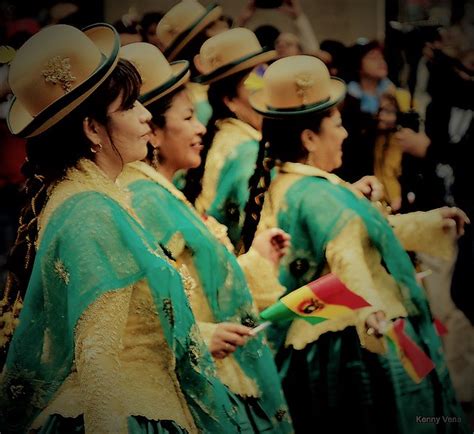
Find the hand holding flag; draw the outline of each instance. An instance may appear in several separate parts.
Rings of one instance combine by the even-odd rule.
[[[293,291],[280,299],[278,302],[261,312],[260,317],[267,321],[278,321],[299,318],[303,319],[312,324],[317,324],[324,321],[340,317],[351,311],[371,305],[364,299],[350,290],[333,274],[328,274]]]
[[[393,347],[399,356],[401,362],[407,373],[413,380],[417,384],[421,382],[435,367],[433,362],[425,353],[405,332],[405,320],[399,317],[386,332],[386,336],[388,344]]]

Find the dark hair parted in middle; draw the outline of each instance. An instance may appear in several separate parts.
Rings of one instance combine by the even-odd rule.
[[[7,262],[9,273],[3,300],[5,304],[2,310],[9,309],[17,300],[24,300],[36,253],[35,246],[38,234],[38,218],[48,198],[49,188],[64,177],[68,169],[74,167],[82,158],[93,159],[90,143],[83,130],[83,120],[87,117],[94,119],[107,127],[108,123],[107,109],[118,97],[122,95],[121,109],[131,108],[138,97],[141,84],[141,79],[136,69],[130,62],[121,59],[112,73],[95,92],[59,122],[43,133],[28,139],[26,147],[27,155],[22,171],[26,178],[25,191],[25,205],[21,211],[16,240],[10,252]]]
[[[183,191],[189,201],[194,204],[202,189],[202,182],[207,156],[218,128],[215,123],[222,119],[232,118],[236,118],[235,114],[228,108],[224,101],[225,97],[231,100],[238,96],[238,87],[241,81],[249,74],[250,70],[247,69],[212,83],[209,87],[208,92],[208,101],[212,108],[213,112],[208,124],[206,133],[203,137],[203,149],[201,153],[201,163],[199,167],[188,170],[185,180],[186,184]]]

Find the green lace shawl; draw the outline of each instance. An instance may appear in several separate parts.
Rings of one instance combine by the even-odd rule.
[[[130,183],[129,188],[132,193],[133,208],[146,228],[165,245],[178,232],[184,239],[186,247],[191,251],[192,259],[216,323],[228,321],[253,326],[257,319],[252,306],[253,302],[245,277],[234,255],[221,243],[214,236],[193,209],[155,181],[144,179]],[[262,406],[275,425],[274,432],[283,433],[293,432],[288,421],[286,404],[281,391],[280,380],[269,348],[264,344],[261,335],[248,341],[246,345],[237,349],[234,355],[241,368],[247,376],[255,380],[262,394],[260,400]]]
[[[18,326],[13,337],[0,383],[1,399],[0,431],[5,432],[25,432],[34,419],[46,406],[71,371],[74,355],[74,332],[77,322],[87,307],[105,293],[132,285],[142,279],[147,280],[166,339],[176,358],[176,373],[197,426],[205,433],[239,432],[233,417],[234,411],[225,386],[216,379],[215,366],[202,341],[193,338],[196,325],[178,273],[163,257],[156,241],[115,201],[106,195],[98,192],[81,192],[67,199],[55,210],[45,229],[42,241],[38,250]]]
[[[396,237],[386,218],[365,198],[358,197],[350,190],[342,185],[334,184],[324,178],[313,176],[304,176],[289,187],[285,194],[284,203],[277,213],[277,224],[292,236],[292,253],[282,261],[280,272],[280,280],[289,292],[320,276],[326,262],[325,253],[328,243],[339,235],[342,229],[354,218],[361,218],[368,233],[370,240],[378,251],[388,271],[396,281],[400,290],[402,301],[410,316],[416,316],[422,328],[420,335],[426,338],[426,345],[438,348],[439,338],[435,335],[431,314],[424,291],[416,281],[414,268],[408,255]],[[280,347],[290,323],[285,323],[273,328],[270,335],[276,347]],[[440,361],[439,366],[445,366],[439,353],[435,350],[431,355],[434,361]]]
[[[243,223],[245,219],[244,209],[249,196],[248,185],[249,180],[254,171],[259,148],[259,142],[255,140],[246,140],[238,145],[227,158],[218,176],[217,188],[215,194],[215,198],[206,213],[210,215],[228,228],[228,235],[232,243],[236,246],[240,239]]]

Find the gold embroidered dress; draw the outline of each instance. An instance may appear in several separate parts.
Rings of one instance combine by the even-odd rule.
[[[219,322],[232,322],[253,326],[258,317],[250,291],[254,294],[258,309],[264,309],[283,292],[271,263],[251,249],[248,254],[239,257],[239,264],[233,253],[233,248],[226,235],[226,228],[211,217],[202,218],[178,189],[158,172],[145,163],[139,162],[128,165],[121,178],[121,182],[128,185],[133,197],[132,201],[134,209],[147,229],[169,249],[180,265],[185,265],[197,284],[189,294],[192,307],[205,342],[209,343]],[[272,432],[292,432],[291,427],[286,416],[287,412],[277,372],[270,352],[261,336],[256,336],[225,359],[216,360],[218,375],[222,382],[247,403],[260,432],[268,429]]]
[[[348,431],[355,422],[363,433],[436,433],[437,425],[416,425],[416,414],[447,415],[462,418],[462,413],[455,399],[442,351],[440,340],[435,331],[425,295],[415,280],[415,272],[405,250],[432,251],[438,248],[448,255],[451,245],[444,235],[441,216],[438,211],[390,217],[388,222],[373,205],[336,176],[307,165],[296,163],[283,163],[266,194],[259,230],[277,225],[292,236],[291,252],[282,260],[279,279],[289,292],[328,272],[334,273],[353,291],[367,300],[372,305],[335,320],[330,320],[314,325],[299,319],[273,326],[269,334],[275,348],[277,362],[296,431],[302,431],[315,419],[322,433],[335,429]],[[407,332],[435,362],[436,369],[419,384],[414,383],[404,370],[397,355],[391,352],[384,355],[376,354],[381,348],[379,339],[366,335],[364,323],[369,314],[383,309],[388,320],[406,316]],[[454,425],[444,424],[441,432],[465,432],[466,426],[464,421]]]
[[[196,208],[201,214],[206,213],[213,217],[228,228],[229,237],[233,244],[237,246],[245,217],[244,212],[245,205],[248,199],[248,182],[254,171],[261,137],[261,133],[249,125],[237,119],[229,118],[216,122],[218,130],[214,138],[206,160],[205,169],[202,181],[202,192],[196,201]]]
[[[0,383],[1,395],[1,427],[7,432],[25,432],[28,427],[41,428],[42,433],[70,432],[76,429],[94,433],[125,433],[156,432],[160,433],[239,432],[234,400],[223,384],[216,380],[215,366],[200,337],[178,273],[163,256],[163,252],[156,241],[134,217],[123,190],[114,183],[91,161],[81,159],[76,168],[69,169],[64,179],[51,189],[49,199],[41,215],[36,259],[18,326],[13,337]]]

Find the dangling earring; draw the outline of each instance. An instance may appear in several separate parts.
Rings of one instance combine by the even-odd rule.
[[[159,149],[158,147],[154,147],[152,153],[152,164],[153,168],[158,169],[159,165]]]
[[[95,148],[94,146],[90,148],[91,152],[95,154],[99,152],[101,152],[102,148],[102,145],[103,144],[99,143],[95,145]]]

